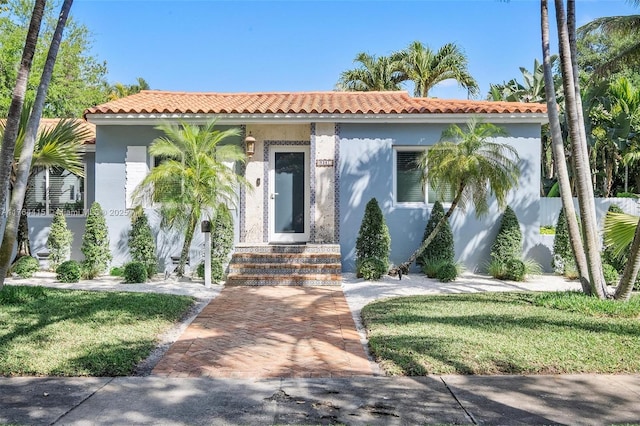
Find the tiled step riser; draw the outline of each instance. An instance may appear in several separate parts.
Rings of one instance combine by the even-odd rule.
[[[321,245],[309,244],[307,245],[241,245],[236,247],[229,266],[229,272],[226,284],[232,286],[246,285],[250,286],[273,285],[308,286],[341,285],[341,262],[340,249],[338,245]]]
[[[340,264],[341,260],[340,255],[301,255],[297,254],[293,255],[267,254],[263,254],[259,255],[255,254],[234,254],[232,258],[232,262],[238,264],[280,264],[284,263],[289,264]]]
[[[341,276],[329,274],[325,276],[321,275],[314,275],[293,277],[289,276],[257,276],[245,275],[239,276],[229,275],[227,279],[226,285],[231,286],[272,286],[276,285],[295,286],[335,286],[341,284]]]
[[[281,275],[304,274],[341,274],[341,265],[326,265],[322,264],[298,266],[294,267],[283,265],[272,264],[270,265],[246,264],[232,264],[229,268],[229,273],[234,274],[274,274]]]

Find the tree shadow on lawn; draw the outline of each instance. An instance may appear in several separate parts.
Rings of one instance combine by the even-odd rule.
[[[46,344],[54,347],[56,335],[47,328],[61,323],[76,324],[84,324],[95,329],[95,333],[100,333],[100,325],[125,326],[147,320],[161,320],[173,323],[178,321],[193,303],[185,304],[182,297],[153,294],[122,292],[101,292],[70,290],[62,290],[30,286],[30,290],[43,289],[38,297],[20,304],[15,303],[0,305],[0,312],[5,311],[5,314],[21,318],[20,323],[6,333],[0,333],[0,353],[8,354],[14,348],[21,345],[28,347],[31,342],[39,342],[38,347],[44,349]],[[104,344],[97,348],[90,345],[83,349],[87,355],[71,361],[69,365],[81,367],[77,375],[120,375],[133,373],[136,363],[145,358],[156,344],[156,333],[134,342],[123,333],[118,344]],[[51,374],[65,374],[61,366],[54,368]],[[136,359],[133,363],[127,358],[132,356]],[[128,359],[126,365],[121,365],[124,359]],[[108,362],[116,363],[109,368]],[[110,369],[120,373],[111,373]]]

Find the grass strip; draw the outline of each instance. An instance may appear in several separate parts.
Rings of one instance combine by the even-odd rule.
[[[485,293],[403,297],[374,302],[362,309],[363,322],[367,330],[371,351],[388,375],[465,374],[549,374],[572,373],[640,373],[640,297],[634,296],[630,302],[602,301],[573,292],[561,293]]]
[[[159,336],[175,324],[194,303],[194,299],[189,297],[148,293],[79,291],[25,286],[5,286],[0,294],[0,375],[7,376],[25,375],[34,376],[116,376],[131,375],[140,361],[147,357],[157,344]]]

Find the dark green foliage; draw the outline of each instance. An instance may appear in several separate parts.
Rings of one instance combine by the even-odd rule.
[[[620,274],[622,274],[628,260],[630,248],[629,246],[623,253],[618,256],[614,256],[614,250],[612,246],[607,246],[602,253],[602,261],[604,264],[608,264],[614,267],[616,271]],[[619,206],[615,204],[611,204],[608,209],[609,212],[618,213],[625,213]]]
[[[603,263],[602,268],[603,266],[603,271],[606,284],[610,286],[617,286],[620,278],[619,274],[615,267],[607,263]]]
[[[124,275],[124,268],[122,267],[112,267],[110,270],[110,276],[123,277]]]
[[[83,274],[87,279],[91,279],[106,271],[109,262],[112,258],[109,247],[109,237],[104,214],[102,209],[99,203],[94,202],[91,207],[87,217],[85,231],[81,248],[82,253],[84,254],[85,258],[82,264]]]
[[[453,262],[446,262],[437,270],[436,277],[440,282],[449,282],[453,281],[457,278],[458,274],[458,269],[457,265]]]
[[[212,281],[221,281],[224,277],[224,271],[223,264],[219,261],[215,261],[212,259],[211,267],[212,271]],[[197,266],[196,273],[197,278],[204,278],[205,266],[203,261]]]
[[[21,278],[31,278],[40,268],[39,262],[36,258],[29,256],[21,256],[12,267],[12,271],[16,274]]]
[[[69,258],[70,254],[71,246],[73,239],[73,233],[68,229],[65,217],[61,209],[56,209],[53,218],[49,234],[47,240],[47,248],[49,251],[49,269],[55,271],[57,266]]]
[[[378,258],[367,258],[360,262],[358,269],[360,276],[366,280],[379,280],[383,275],[387,273],[388,269],[388,263]]]
[[[157,259],[155,241],[145,213],[142,207],[138,206],[134,211],[132,218],[132,227],[129,233],[129,237],[128,244],[131,255],[133,261],[140,262],[145,265],[148,277],[152,277],[157,271]]]
[[[571,247],[570,242],[567,222],[564,207],[560,211],[556,225],[556,233],[554,238],[553,251],[554,256],[553,267],[560,272],[564,273],[564,265],[575,264]],[[556,258],[562,262],[562,265],[558,265]]]
[[[522,254],[522,235],[517,217],[511,207],[508,205],[504,212],[500,228],[491,249],[491,259],[505,262],[510,259],[520,259]]]
[[[453,236],[448,219],[441,228],[436,236],[416,260],[416,265],[425,265],[436,260],[442,260],[448,262],[454,262],[454,243]],[[425,241],[431,234],[445,214],[444,210],[440,201],[436,201],[433,206],[429,219],[426,226],[422,241]]]
[[[422,272],[430,278],[436,278],[438,270],[445,264],[450,263],[449,261],[442,259],[430,259],[425,262],[422,266]]]
[[[373,258],[380,260],[385,266],[384,270],[388,269],[388,262],[391,240],[388,228],[381,210],[376,199],[372,198],[367,204],[359,232],[356,242],[356,263],[357,273],[360,278],[361,274],[360,268],[364,265],[364,261]]]
[[[224,279],[224,265],[227,261],[230,253],[233,248],[234,236],[234,230],[233,219],[229,210],[223,205],[218,209],[214,218],[211,224],[211,255],[212,281],[220,281]],[[204,277],[204,269],[202,274]]]
[[[124,270],[124,279],[126,283],[142,283],[146,282],[148,277],[147,272],[147,266],[143,262],[133,261],[126,264]]]
[[[73,260],[69,260],[64,262],[57,267],[56,272],[56,279],[61,282],[66,283],[74,283],[79,281],[81,277],[81,266],[77,261]]]
[[[526,276],[526,267],[523,261],[516,258],[507,260],[505,264],[506,268],[506,274],[505,278],[510,280],[517,281],[524,281]]]
[[[46,297],[46,292],[44,287],[36,286],[4,286],[0,293],[0,305],[21,305]]]

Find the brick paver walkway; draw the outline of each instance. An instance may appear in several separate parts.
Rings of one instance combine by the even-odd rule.
[[[265,286],[261,287],[227,287],[203,310],[155,367],[152,374],[174,377],[259,378],[292,377],[324,377],[372,375],[372,370],[363,348],[347,303],[341,288],[316,287]]]

